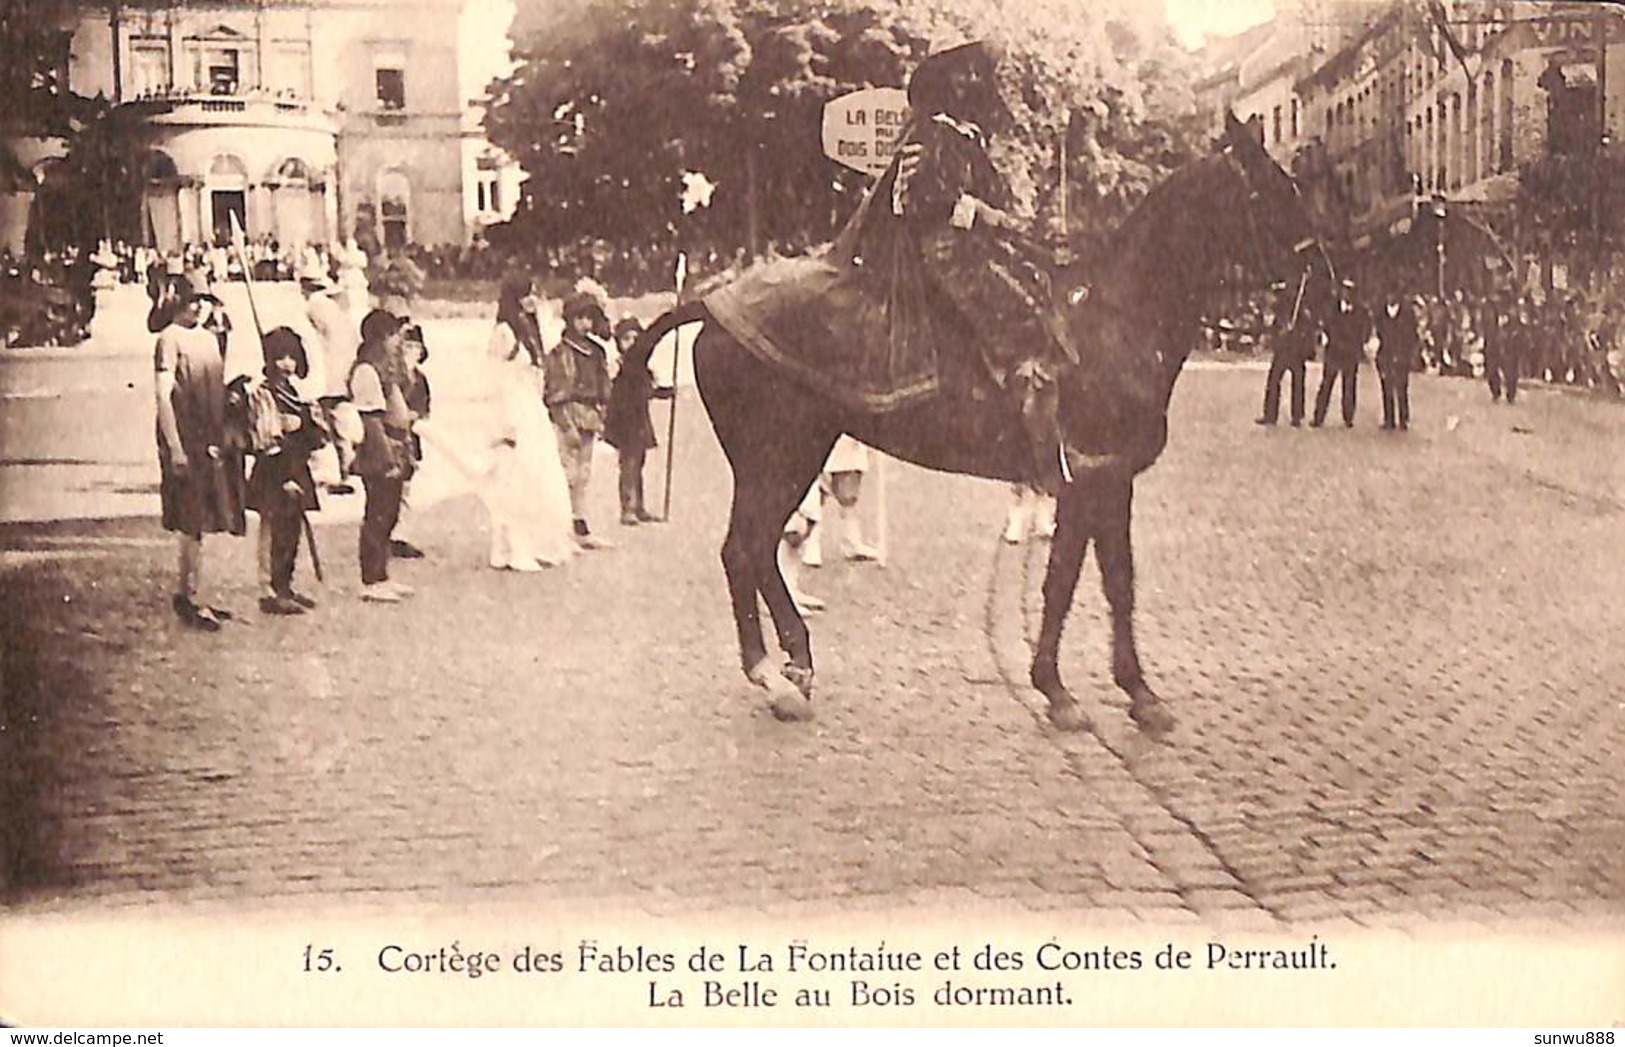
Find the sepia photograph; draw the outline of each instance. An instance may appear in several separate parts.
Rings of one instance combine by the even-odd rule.
[[[1625,4],[1547,0],[0,0],[0,1025],[24,1028],[711,1026],[1487,1027],[1577,1031],[1609,1045],[1625,1015]]]

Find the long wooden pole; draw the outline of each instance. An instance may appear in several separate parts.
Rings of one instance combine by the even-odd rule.
[[[121,19],[121,0],[113,0],[110,7],[110,35],[113,82],[113,101],[116,106],[124,101],[124,94]]]
[[[232,244],[242,271],[253,324],[261,344],[262,356],[265,331],[258,312],[253,290],[254,282],[252,267],[246,252],[246,234],[237,220],[236,212],[228,212],[232,236]],[[307,514],[301,510],[300,515],[303,533],[311,556],[313,572],[319,584],[325,584],[325,577],[314,530]]]
[[[877,564],[883,568],[887,566],[889,555],[889,520],[886,457],[884,453],[871,449],[872,471],[876,480],[877,510]]]
[[[1598,281],[1597,271],[1603,264],[1603,246],[1604,234],[1602,177],[1607,159],[1606,144],[1609,139],[1607,115],[1608,111],[1608,30],[1611,13],[1605,5],[1598,5],[1593,15],[1593,34],[1595,47],[1598,127],[1594,140],[1591,144],[1592,172],[1591,217],[1593,229],[1593,280]]]
[[[263,346],[265,332],[258,313],[253,291],[253,280],[252,269],[246,254],[246,235],[238,221],[235,211],[228,211],[228,219],[230,223],[233,247],[244,276],[245,288],[250,308],[251,316],[258,336]]]
[[[674,470],[674,447],[679,391],[679,383],[681,352],[681,325],[672,330],[673,355],[671,379],[672,394],[669,404],[667,438],[665,450],[665,472],[663,496],[662,519],[671,520],[673,474]],[[675,273],[677,308],[683,304],[687,272],[686,253],[678,252]]]

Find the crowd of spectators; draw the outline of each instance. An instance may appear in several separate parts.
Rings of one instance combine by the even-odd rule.
[[[1604,269],[1592,280],[1514,293],[1511,289],[1447,293],[1396,286],[1398,280],[1374,281],[1355,292],[1372,311],[1395,291],[1403,291],[1418,322],[1418,371],[1457,376],[1484,374],[1487,342],[1509,346],[1521,377],[1594,388],[1625,397],[1625,288]],[[513,269],[536,274],[539,291],[563,296],[583,276],[618,297],[672,289],[677,248],[659,239],[625,246],[594,239],[561,245],[494,245],[480,235],[467,245],[408,245],[393,252],[375,249],[371,259],[356,243],[291,245],[266,236],[246,242],[243,254],[255,281],[291,280],[316,270],[339,282],[345,267],[364,267],[374,286],[388,286],[391,268],[414,286],[401,290],[414,295],[430,282],[494,282]],[[168,254],[147,246],[105,241],[93,253],[67,248],[24,259],[0,251],[0,343],[31,345],[73,344],[86,336],[95,307],[95,289],[115,283],[150,283],[154,275],[204,271],[215,282],[243,280],[243,260],[226,245],[189,244]],[[1272,337],[1294,308],[1297,288],[1281,286],[1237,296],[1213,311],[1203,326],[1203,348],[1219,354],[1268,354]],[[699,246],[686,255],[689,286],[746,264],[745,251]],[[768,255],[801,253],[809,244],[768,244]]]
[[[71,247],[23,258],[0,251],[0,345],[72,345],[86,337],[95,308],[95,289],[116,284],[150,284],[158,273],[165,276],[202,271],[216,284],[244,280],[244,260],[254,281],[297,280],[301,272],[321,271],[337,282],[345,266],[360,263],[375,288],[394,283],[388,273],[410,285],[401,291],[415,295],[431,284],[494,283],[513,270],[535,274],[539,290],[552,297],[565,297],[580,278],[587,278],[619,298],[671,290],[675,286],[677,248],[668,236],[631,244],[614,244],[602,239],[584,239],[568,244],[530,244],[502,238],[497,244],[478,234],[468,245],[406,245],[389,251],[373,243],[295,245],[266,235],[246,241],[242,255],[226,244],[188,243],[172,250],[108,240],[87,253]],[[748,259],[744,249],[700,243],[686,250],[686,277],[689,286],[744,267]],[[773,242],[765,246],[768,256],[800,254],[814,244]]]
[[[1515,291],[1507,287],[1439,293],[1382,281],[1355,289],[1356,296],[1373,314],[1396,292],[1409,301],[1418,327],[1418,358],[1412,363],[1415,371],[1451,376],[1484,376],[1487,359],[1500,352],[1523,378],[1600,390],[1614,396],[1625,396],[1625,286],[1603,274],[1588,283],[1549,289]],[[1294,308],[1297,289],[1277,286],[1271,290],[1235,298],[1204,322],[1201,348],[1220,354],[1268,354],[1274,337]]]
[[[28,259],[15,256],[8,250],[0,250],[0,347],[74,345],[86,338],[95,307],[94,281],[98,267],[89,257],[71,247],[61,251],[48,251]]]

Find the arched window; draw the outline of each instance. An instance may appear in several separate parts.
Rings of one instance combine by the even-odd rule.
[[[1424,112],[1423,157],[1424,166],[1423,175],[1424,190],[1430,192],[1436,189],[1436,144],[1434,130],[1434,106],[1428,106]]]
[[[268,183],[272,191],[271,228],[267,231],[279,245],[301,245],[310,241],[313,234],[325,225],[320,198],[313,193],[313,172],[304,161],[296,157],[289,157],[279,161],[270,173]]]
[[[1416,141],[1414,120],[1408,119],[1403,123],[1403,155],[1408,192],[1409,178],[1417,169],[1415,154]]]
[[[273,172],[271,180],[275,183],[286,186],[307,186],[311,180],[310,169],[305,162],[295,157],[290,157],[280,162]]]
[[[1458,189],[1472,181],[1471,162],[1468,158],[1467,138],[1471,137],[1472,123],[1472,112],[1462,105],[1460,91],[1449,96],[1449,188]]]
[[[215,157],[211,163],[205,183],[206,198],[215,244],[225,244],[230,242],[236,231],[254,232],[249,226],[247,206],[247,192],[248,184],[246,168],[240,159],[227,153]]]
[[[177,166],[173,158],[161,150],[151,150],[148,154],[145,165],[145,178],[148,183],[164,184],[177,182],[180,177]]]
[[[410,183],[403,172],[392,170],[383,173],[378,180],[379,218],[382,228],[382,236],[385,248],[392,251],[403,249],[410,240]]]
[[[1495,77],[1493,73],[1485,72],[1480,102],[1480,163],[1485,176],[1495,173],[1499,169],[1496,160],[1495,120],[1497,109],[1497,101],[1495,93]]]
[[[1513,93],[1511,86],[1513,82],[1513,64],[1511,58],[1502,61],[1500,75],[1501,89],[1499,127],[1499,145],[1497,163],[1497,172],[1503,172],[1511,170],[1513,166],[1513,126],[1514,122]]]
[[[245,189],[247,185],[247,170],[242,161],[233,155],[222,154],[215,157],[210,166],[208,174],[208,180],[211,186],[222,189]]]

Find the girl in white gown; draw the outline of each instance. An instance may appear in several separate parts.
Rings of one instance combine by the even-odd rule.
[[[484,486],[486,503],[492,517],[491,567],[531,572],[566,562],[575,550],[569,492],[553,429],[543,405],[539,362],[542,346],[536,315],[537,304],[530,281],[520,275],[504,281],[487,362],[488,412],[493,421],[492,444],[496,464]]]

